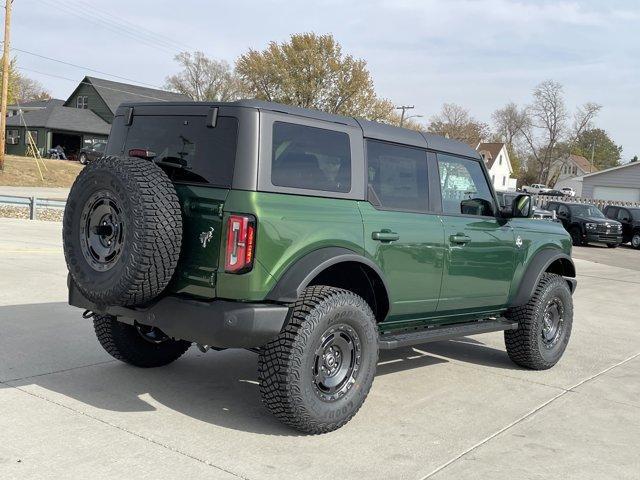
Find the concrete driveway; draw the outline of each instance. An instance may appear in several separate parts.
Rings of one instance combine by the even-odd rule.
[[[578,259],[579,282],[572,339],[563,360],[551,371],[533,372],[517,368],[506,356],[501,334],[490,334],[383,353],[371,395],[356,418],[338,432],[319,436],[303,436],[282,426],[261,407],[256,379],[256,355],[242,350],[202,354],[193,348],[184,358],[163,369],[144,370],[126,366],[106,355],[95,340],[90,322],[82,319],[78,310],[65,305],[65,269],[60,247],[60,224],[0,219],[0,479],[206,478],[219,479],[489,479],[638,479],[640,475],[640,329],[638,325],[640,272]]]

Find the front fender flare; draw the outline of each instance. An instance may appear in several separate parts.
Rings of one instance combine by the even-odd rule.
[[[539,281],[542,275],[554,261],[563,260],[568,262],[571,266],[571,271],[565,275],[572,294],[576,287],[575,272],[575,267],[573,261],[570,256],[559,250],[554,248],[547,248],[538,252],[529,263],[526,269],[516,293],[509,305],[511,307],[521,306],[526,304],[532,296]]]
[[[295,302],[300,296],[302,292],[317,275],[329,267],[338,263],[349,262],[359,263],[372,269],[380,277],[388,296],[389,289],[383,274],[379,266],[369,259],[351,250],[340,247],[325,247],[311,252],[302,257],[289,266],[266,297],[267,300],[283,303]]]

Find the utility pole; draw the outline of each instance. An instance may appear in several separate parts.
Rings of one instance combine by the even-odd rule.
[[[6,143],[6,129],[7,107],[8,88],[9,82],[10,46],[10,33],[11,11],[13,0],[5,0],[5,17],[4,38],[2,64],[2,79],[0,107],[0,170],[4,170],[4,166]]]
[[[406,110],[414,109],[415,108],[414,105],[406,106],[408,105],[402,105],[395,108],[402,111],[400,123],[400,127],[402,127],[405,119],[405,114]]]

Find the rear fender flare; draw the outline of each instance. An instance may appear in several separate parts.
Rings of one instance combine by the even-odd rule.
[[[291,303],[296,301],[305,289],[318,274],[330,267],[339,263],[348,262],[359,263],[372,269],[380,278],[389,297],[389,289],[383,274],[379,266],[369,259],[349,249],[338,247],[328,247],[312,251],[299,259],[289,266],[266,297],[267,300],[282,303]]]

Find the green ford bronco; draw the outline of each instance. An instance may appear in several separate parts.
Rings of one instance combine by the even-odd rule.
[[[117,111],[104,157],[85,167],[71,189],[63,222],[64,251],[69,272],[69,303],[86,310],[84,316],[92,318],[99,342],[111,356],[138,367],[160,367],[177,359],[194,343],[203,351],[242,348],[257,352],[260,392],[267,409],[285,423],[304,432],[321,433],[337,429],[350,420],[361,407],[373,383],[379,351],[493,331],[503,331],[508,355],[518,366],[547,370],[559,361],[568,343],[572,326],[572,294],[576,285],[570,237],[559,223],[532,221],[530,196],[518,196],[510,207],[499,208],[481,156],[465,144],[431,135],[357,119],[259,101],[241,101],[229,103],[161,103],[123,104]]]

